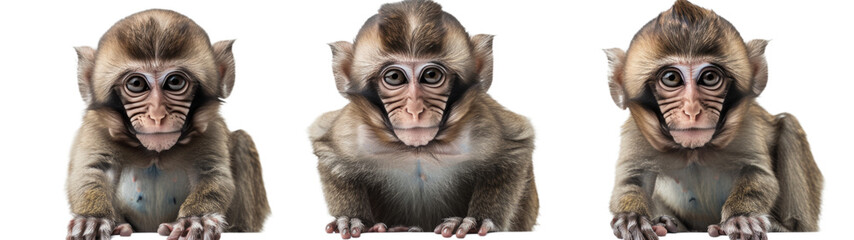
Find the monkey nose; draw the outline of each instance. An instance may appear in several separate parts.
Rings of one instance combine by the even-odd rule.
[[[149,118],[155,122],[155,125],[159,126],[162,120],[163,119],[164,119],[166,115],[166,110],[161,107],[152,107],[148,112],[147,114],[148,118]]]
[[[419,120],[420,114],[424,111],[424,107],[419,105],[416,105],[412,106],[406,106],[405,109],[406,112],[412,115],[412,118],[417,121]]]
[[[702,111],[701,107],[697,104],[689,104],[689,105],[682,109],[683,113],[687,116],[688,116],[690,121],[696,121],[698,116]]]

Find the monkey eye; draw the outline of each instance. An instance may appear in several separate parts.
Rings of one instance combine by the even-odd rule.
[[[174,74],[168,76],[163,86],[164,90],[175,91],[183,89],[187,82],[183,76],[179,74]]]
[[[701,74],[700,81],[699,79],[699,84],[707,86],[714,86],[721,82],[721,75],[718,71],[714,70],[707,70]]]
[[[139,93],[148,90],[148,86],[146,81],[143,77],[139,76],[131,76],[126,82],[126,88],[131,92],[135,93]]]
[[[427,68],[421,75],[421,80],[419,81],[429,84],[435,84],[440,82],[443,78],[443,73],[439,69],[430,67],[432,68]]]
[[[680,73],[674,70],[671,70],[664,72],[661,76],[660,82],[664,85],[668,87],[675,87],[679,86],[683,84],[683,81]]]
[[[392,86],[397,86],[405,83],[406,82],[406,78],[403,73],[403,72],[397,69],[391,69],[384,74],[384,81],[388,84]]]

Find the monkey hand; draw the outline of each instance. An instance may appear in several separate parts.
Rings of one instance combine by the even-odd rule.
[[[467,233],[473,233],[477,232],[480,236],[485,236],[489,232],[493,232],[498,230],[497,226],[488,218],[482,220],[479,228],[474,227],[478,225],[476,219],[472,217],[461,218],[459,217],[444,218],[444,222],[434,229],[434,233],[439,234],[446,238],[453,236],[455,231],[457,238],[464,238]]]
[[[709,225],[708,230],[709,236],[716,237],[723,235],[728,235],[730,239],[749,240],[768,240],[767,231],[771,226],[767,215],[751,216],[734,216],[729,218],[720,225]]]
[[[132,232],[132,229],[130,225],[126,223],[116,226],[116,222],[108,218],[76,216],[69,222],[67,240],[95,240],[93,239],[108,240],[113,235],[130,236]]]
[[[648,217],[635,213],[631,212],[629,213],[620,213],[615,215],[611,222],[611,226],[615,236],[618,238],[626,240],[658,240],[658,235],[663,236],[667,233],[666,226],[655,225],[657,226],[652,226],[651,222]]]
[[[356,238],[360,237],[362,232],[419,232],[424,231],[419,227],[412,227],[398,226],[390,228],[385,223],[376,223],[370,228],[366,229],[366,225],[358,218],[353,218],[342,216],[327,224],[326,229],[326,233],[341,233],[342,239]]]
[[[161,223],[157,232],[162,236],[167,236],[167,240],[176,240],[180,239],[185,240],[209,239],[214,240],[220,239],[222,231],[227,224],[222,215],[215,213],[211,214],[206,214],[202,216],[183,217],[172,223]]]

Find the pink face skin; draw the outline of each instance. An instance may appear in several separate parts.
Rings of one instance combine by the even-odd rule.
[[[720,117],[726,91],[727,82],[721,69],[707,62],[699,63],[681,63],[675,64],[659,72],[656,79],[655,88],[658,103],[669,131],[675,142],[686,148],[695,148],[702,147],[711,140],[716,130],[716,125]]]
[[[119,85],[122,101],[137,138],[143,146],[150,150],[159,152],[170,149],[180,138],[182,128],[189,112],[189,108],[192,101],[191,83],[185,75],[177,70],[158,75],[152,75],[144,73],[132,73]]]
[[[427,62],[411,62],[407,63],[399,63],[386,67],[380,76],[379,89],[379,95],[388,114],[394,132],[398,139],[408,146],[415,147],[426,145],[435,138],[438,132],[450,91],[450,84],[448,83],[446,70],[438,64]]]

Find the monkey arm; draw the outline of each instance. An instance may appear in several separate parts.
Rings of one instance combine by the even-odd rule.
[[[107,173],[115,170],[119,162],[112,147],[116,147],[108,141],[108,137],[93,124],[84,124],[79,131],[72,148],[68,177],[66,184],[67,191],[72,213],[79,216],[88,217],[107,218],[114,221],[118,219],[118,211],[114,208],[112,200],[115,198],[114,181]]]
[[[115,164],[115,159],[108,152],[94,151],[87,149],[75,149],[72,155],[72,160],[69,165],[69,176],[67,180],[67,191],[72,213],[80,216],[104,218],[108,218],[114,220],[118,219],[117,212],[113,206],[112,201],[114,197],[114,193],[111,179],[108,178],[107,173]]]
[[[526,175],[532,167],[531,161],[532,157],[532,146],[508,146],[507,149],[516,149],[517,153],[512,152],[489,163],[485,168],[494,173],[483,176],[491,176],[479,180],[474,189],[467,213],[467,217],[473,217],[480,224],[489,224],[483,221],[488,218],[495,226],[491,227],[491,231],[508,231],[511,225],[511,218],[517,213],[513,211],[520,202],[523,197],[523,193],[527,191],[526,187],[531,185],[528,182],[533,181],[532,176]]]
[[[723,222],[734,216],[740,216],[762,214],[769,214],[774,202],[778,195],[779,189],[776,178],[773,173],[766,169],[758,166],[749,165],[740,170],[740,175],[736,180],[730,194],[724,204],[721,216]]]
[[[736,179],[731,192],[723,206],[721,217],[721,223],[711,225],[707,228],[710,236],[715,237],[722,235],[727,235],[734,239],[746,236],[751,236],[755,239],[768,239],[764,237],[767,232],[777,229],[779,225],[773,217],[770,217],[772,207],[778,196],[779,190],[779,186],[775,176],[771,171],[770,167],[766,167],[755,165],[747,165],[741,169],[740,176]]]
[[[654,173],[649,172],[644,168],[638,164],[633,163],[637,161],[620,161],[617,167],[615,182],[610,204],[610,210],[613,214],[624,213],[636,213],[643,216],[650,216],[651,212],[651,195],[655,182],[656,177]]]
[[[357,218],[372,224],[375,220],[372,212],[368,194],[364,186],[351,179],[334,174],[330,165],[321,163],[318,167],[329,213],[334,217],[338,218],[340,217]]]
[[[196,159],[194,165],[198,175],[197,183],[193,186],[190,193],[180,208],[178,218],[197,216],[202,216],[206,214],[217,214],[224,215],[228,207],[232,200],[235,187],[231,174],[227,157],[223,156],[211,156],[207,158]]]

